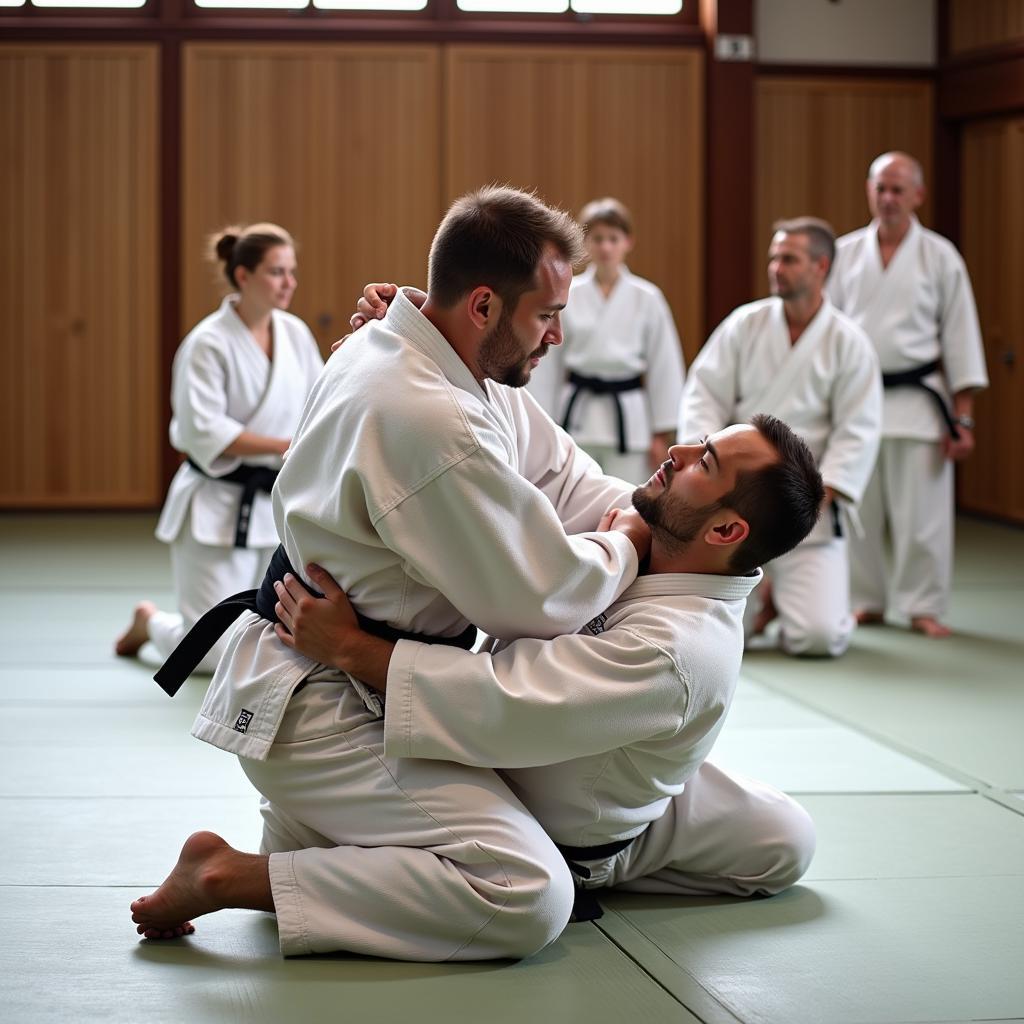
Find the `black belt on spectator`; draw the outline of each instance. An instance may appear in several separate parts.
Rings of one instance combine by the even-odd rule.
[[[273,584],[289,572],[297,576],[282,544],[275,551],[265,576],[259,588],[238,593],[223,600],[205,613],[183,638],[153,678],[169,696],[173,697],[217,641],[243,612],[251,611],[272,622],[279,621],[275,611],[277,597]],[[466,650],[471,649],[476,639],[476,627],[472,625],[456,636],[434,636],[400,630],[356,612],[357,619],[362,630],[381,638],[396,641],[403,639],[454,646]],[[324,596],[307,585],[307,589],[318,598]]]
[[[576,402],[582,392],[587,392],[600,395],[604,394],[612,396],[617,416],[618,434],[618,449],[621,454],[625,454],[627,450],[623,407],[619,395],[626,392],[638,390],[643,387],[643,377],[639,376],[627,379],[615,380],[606,380],[584,376],[570,371],[569,382],[573,387],[561,423],[562,428],[568,430],[571,415]]]
[[[955,440],[959,439],[960,435],[954,418],[941,393],[934,388],[924,383],[924,379],[934,373],[941,370],[941,361],[937,360],[931,363],[922,365],[909,370],[882,374],[883,388],[908,387],[916,387],[928,393],[934,400],[943,418],[951,436]]]
[[[233,547],[243,549],[247,547],[248,534],[253,502],[257,492],[262,491],[269,494],[278,475],[278,470],[267,467],[243,464],[231,472],[222,476],[212,476],[189,457],[188,464],[206,478],[240,485],[242,489]]]
[[[638,836],[635,836],[594,847],[577,847],[555,844],[557,848],[564,858],[571,872],[579,879],[588,879],[592,876],[590,869],[578,862],[603,860],[620,852],[632,844]],[[578,922],[596,920],[602,917],[604,913],[596,894],[595,890],[586,889],[577,883],[572,916],[572,920]]]

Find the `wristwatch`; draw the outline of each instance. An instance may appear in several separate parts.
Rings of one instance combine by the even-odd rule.
[[[969,430],[973,430],[975,427],[975,421],[973,417],[969,415],[964,414],[955,417],[955,423]]]

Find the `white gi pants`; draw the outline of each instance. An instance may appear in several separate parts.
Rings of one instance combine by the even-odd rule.
[[[292,698],[267,761],[239,758],[245,772],[263,796],[263,853],[269,854],[270,880],[284,956],[343,950],[416,962],[529,957],[559,936],[569,918],[575,893],[568,868],[549,838],[494,771],[432,760],[384,758],[382,721],[369,712],[351,684],[325,672],[326,681],[311,681]]]
[[[845,537],[835,537],[828,541],[805,541],[790,552],[768,563],[764,568],[765,576],[771,582],[772,596],[780,625],[780,646],[790,655],[839,656],[846,651],[856,624],[850,607],[849,562]],[[744,617],[748,635],[761,605],[760,584],[748,598]],[[823,515],[831,516],[827,509]]]
[[[883,437],[876,466],[859,510],[865,536],[850,539],[852,605],[857,611],[882,612],[889,610],[908,620],[918,616],[945,617],[948,609],[952,571],[954,490],[954,472],[952,462],[944,457],[940,443]],[[887,528],[891,544],[891,573],[885,551],[885,537]]]
[[[579,447],[592,457],[598,463],[605,475],[616,477],[639,486],[647,482],[653,473],[649,465],[647,452],[632,452],[620,453],[617,446],[579,444]]]
[[[789,887],[802,876],[811,862],[816,844],[815,828],[809,814],[795,801],[769,785],[737,775],[732,777],[706,761],[686,784],[683,792],[671,801],[664,815],[655,821],[623,851],[601,862],[584,862],[593,874],[584,884],[586,888],[613,887],[629,891],[685,895],[772,895]]]
[[[149,638],[164,659],[169,655],[200,616],[224,598],[241,591],[258,587],[262,581],[275,547],[242,549],[201,544],[193,538],[186,523],[170,546],[173,578],[178,613],[159,611],[150,618],[148,626]],[[232,633],[229,629],[217,642],[199,664],[196,672],[213,673]]]

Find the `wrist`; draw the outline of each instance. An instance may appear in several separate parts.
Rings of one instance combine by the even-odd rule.
[[[970,414],[964,413],[954,416],[954,422],[960,427],[973,431],[975,426],[975,420]]]

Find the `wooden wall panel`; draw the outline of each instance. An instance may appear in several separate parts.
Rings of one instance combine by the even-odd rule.
[[[6,237],[0,252],[0,305],[5,317],[5,371],[0,376],[0,433],[5,439],[5,456],[0,461],[0,505],[7,507],[133,507],[159,502],[159,336],[157,320],[157,59],[155,46],[27,45],[0,48],[0,214]]]
[[[756,172],[755,177],[756,251],[751,254],[751,297],[766,295],[766,256],[772,222],[780,218],[807,214],[826,218],[840,235],[869,221],[864,184],[871,159],[889,149],[907,150],[920,160],[930,181],[933,155],[933,89],[930,82],[904,79],[886,80],[825,77],[788,77],[762,76],[756,84]],[[929,198],[918,214],[928,224],[932,212]]]
[[[217,269],[203,259],[206,235],[227,224],[268,220],[282,224],[298,240],[299,284],[291,310],[307,322],[324,350],[347,329],[347,320],[364,283],[374,279],[425,282],[427,252],[442,211],[441,186],[440,49],[422,46],[199,44],[187,45],[184,59],[182,309],[183,332],[214,308],[227,288]]]
[[[576,213],[587,200],[610,194],[625,202],[635,216],[637,245],[630,259],[630,269],[660,285],[673,310],[689,362],[703,342],[703,52],[677,49],[585,49],[453,45],[447,48],[445,104],[447,135],[444,193],[448,200],[488,182],[503,182],[536,190],[548,201]]]
[[[962,142],[962,186],[961,237],[979,311],[991,385],[975,399],[977,451],[959,469],[959,500],[961,507],[1024,524],[1024,464],[1015,445],[1024,434],[1024,266],[1024,196],[1020,187],[1024,177],[1024,118],[974,122],[964,127]]]
[[[1024,41],[1024,4],[1019,0],[949,0],[949,51],[953,55]]]

